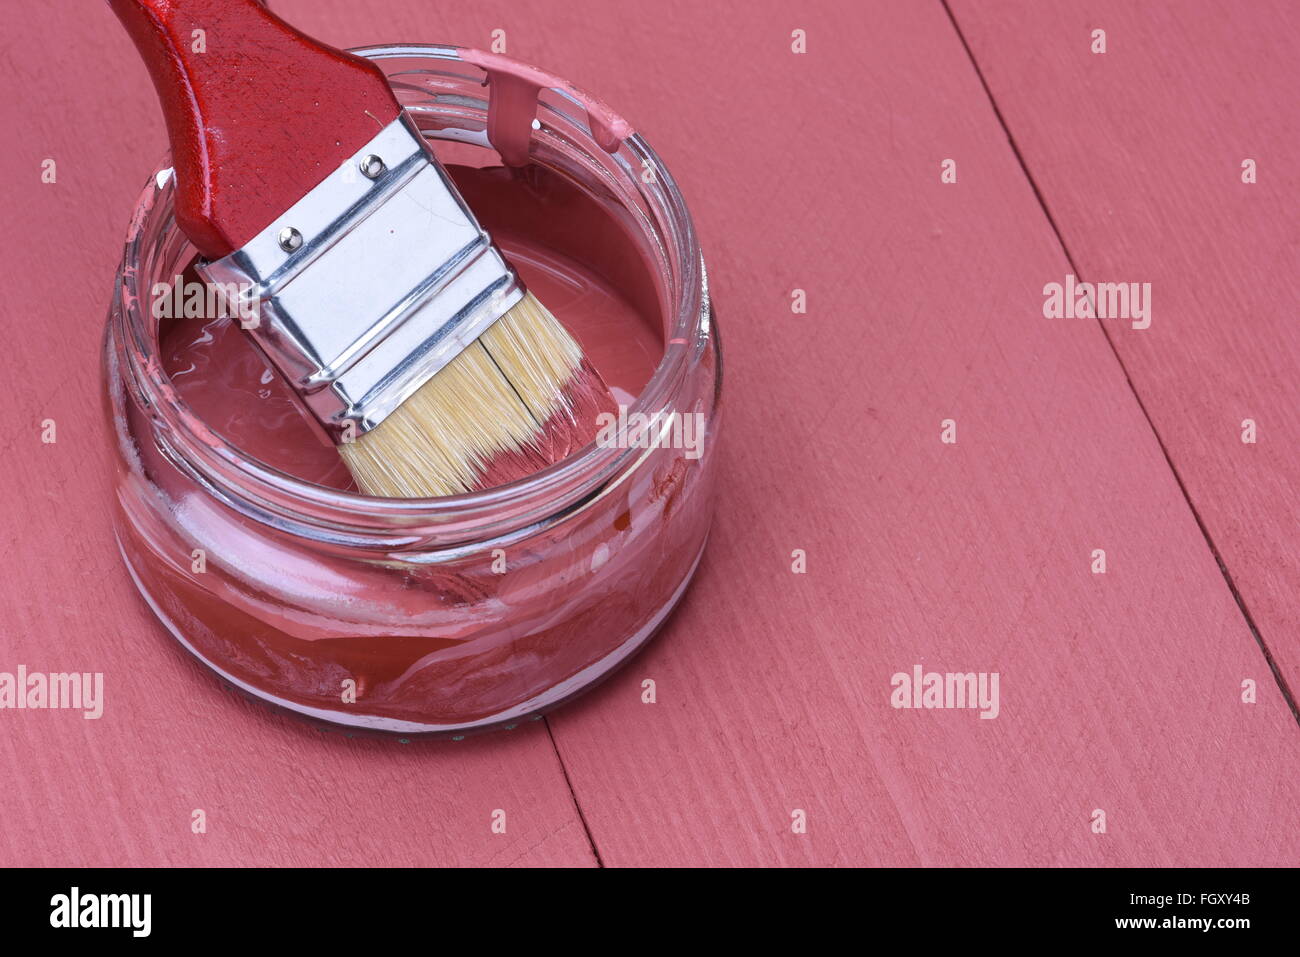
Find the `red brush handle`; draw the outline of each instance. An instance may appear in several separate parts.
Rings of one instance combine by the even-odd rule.
[[[279,19],[256,0],[108,0],[147,65],[165,115],[177,183],[176,220],[203,256],[215,260],[244,245],[398,116],[401,111],[381,71],[371,62],[316,42]]]

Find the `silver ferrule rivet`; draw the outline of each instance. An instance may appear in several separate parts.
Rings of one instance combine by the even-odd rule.
[[[287,252],[292,252],[301,247],[303,240],[302,234],[296,229],[292,227],[284,227],[278,234],[278,242],[281,248]]]
[[[360,161],[360,168],[362,173],[368,178],[373,180],[378,178],[386,169],[384,162],[380,157],[374,154],[369,154]]]

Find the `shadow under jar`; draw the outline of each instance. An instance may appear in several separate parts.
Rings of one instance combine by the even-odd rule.
[[[157,170],[135,210],[108,320],[105,355],[108,416],[117,456],[116,530],[121,551],[140,592],[177,639],[211,670],[260,699],[327,723],[404,734],[459,734],[534,717],[596,682],[643,645],[680,600],[699,562],[710,527],[717,455],[720,360],[704,269],[691,221],[673,180],[649,146],[603,106],[556,78],[478,51],[439,46],[393,46],[357,50],[378,63],[481,219],[533,290],[567,323],[566,304],[585,304],[585,320],[571,328],[626,409],[621,426],[563,462],[507,486],[437,499],[377,499],[356,493],[336,457],[290,399],[231,319],[169,315],[158,300],[184,307],[170,291],[196,255],[173,222],[171,170]],[[193,385],[203,364],[249,366],[257,389],[221,392]],[[184,349],[226,340],[226,358]]]

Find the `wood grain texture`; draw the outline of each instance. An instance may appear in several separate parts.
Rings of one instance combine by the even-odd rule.
[[[944,9],[937,3],[481,3],[463,9],[412,1],[283,0],[274,9],[307,32],[338,46],[405,39],[480,44],[504,28],[510,52],[598,92],[652,141],[682,183],[701,230],[726,344],[726,470],[715,533],[695,587],[651,650],[597,691],[549,720],[576,797],[604,864],[1288,864],[1300,859],[1300,735],[1112,351],[1096,322],[1043,320],[1041,287],[1069,268]],[[593,858],[543,725],[453,745],[414,746],[322,736],[217,689],[154,625],[119,566],[107,521],[107,453],[98,414],[97,335],[131,201],[165,143],[146,77],[105,8],[66,2],[12,18],[0,74],[34,94],[4,101],[6,128],[21,131],[0,161],[5,219],[25,240],[0,246],[5,275],[30,277],[5,300],[12,380],[22,384],[20,405],[0,436],[5,488],[1,667],[105,670],[109,709],[98,723],[65,713],[0,712],[0,863],[593,863]],[[890,708],[890,676],[918,664],[936,670],[1001,674],[1000,716]],[[209,834],[188,833],[192,808],[209,810]],[[508,809],[508,835],[490,835],[488,814]],[[58,184],[40,184],[40,162],[58,158]],[[58,444],[40,444],[39,422],[58,420]],[[791,289],[807,289],[808,314],[790,313]],[[789,52],[794,28],[808,31],[808,54]],[[943,159],[957,159],[958,183],[939,182]],[[942,420],[957,420],[957,445],[940,443]],[[791,550],[807,550],[807,574],[791,573]],[[807,811],[808,833],[791,833],[791,810]],[[1094,548],[1107,550],[1107,574],[1090,573]],[[1240,701],[1245,678],[1259,682],[1258,703]],[[1088,826],[1096,808],[1107,812],[1107,834]],[[656,681],[657,703],[641,703],[644,679]]]
[[[1069,268],[939,4],[659,5],[611,21],[594,2],[568,7],[562,32],[498,7],[473,23],[505,29],[516,53],[599,90],[670,160],[700,224],[721,319],[727,367],[727,471],[715,535],[697,586],[661,641],[622,677],[550,720],[577,796],[605,864],[882,863],[1278,863],[1296,859],[1297,729],[1096,323],[1048,323],[1041,314],[1043,284]],[[919,663],[938,670],[1000,671],[1004,684],[1001,716],[891,710],[889,676]],[[1087,823],[1094,808],[1107,810],[1110,832],[1094,836]],[[790,289],[808,290],[809,314],[790,314]],[[792,28],[808,30],[808,54],[788,53]],[[958,445],[939,443],[941,419],[957,419]],[[1091,549],[1107,549],[1109,573],[1090,574]],[[1259,704],[1240,703],[1242,679],[1259,681]],[[958,185],[940,183],[941,160],[958,160]],[[808,574],[790,573],[793,548],[808,550]],[[809,812],[809,833],[791,834],[792,809]],[[658,703],[641,704],[643,679],[657,681]],[[653,82],[624,66],[654,60]]]
[[[954,0],[952,9],[1083,278],[1152,283],[1152,326],[1144,331],[1108,325],[1112,340],[1183,483],[1258,630],[1294,692],[1300,689],[1300,399],[1300,142],[1300,6],[1281,0],[1237,4],[1211,0],[1133,4],[1112,0],[986,3]],[[1106,53],[1091,53],[1091,32],[1106,30]],[[1242,443],[1245,419],[1256,422],[1256,443]],[[1254,160],[1256,183],[1243,183],[1243,160]]]
[[[106,704],[99,721],[66,711],[0,710],[0,865],[73,865],[596,864],[544,725],[432,748],[325,734],[226,691],[180,650],[138,598],[117,554],[109,521],[110,461],[100,407],[99,345],[122,239],[135,197],[165,149],[165,135],[147,75],[106,5],[62,2],[16,10],[7,23],[0,69],[25,95],[4,97],[4,128],[15,133],[0,162],[7,241],[0,245],[0,266],[12,282],[2,307],[10,344],[5,363],[17,404],[0,428],[0,483],[9,492],[0,518],[1,578],[0,671],[103,671]],[[42,160],[56,160],[57,182],[41,183]],[[58,441],[41,444],[41,422],[54,419]],[[190,832],[194,809],[207,813],[207,834]],[[491,833],[494,810],[506,810],[506,834]]]

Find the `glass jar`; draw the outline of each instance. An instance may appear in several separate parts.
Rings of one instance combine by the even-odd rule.
[[[433,146],[484,152],[509,135],[531,162],[561,175],[609,212],[638,250],[662,320],[662,360],[627,411],[627,421],[656,423],[652,437],[624,431],[511,485],[437,499],[378,499],[305,481],[266,464],[235,445],[195,413],[164,370],[149,290],[181,272],[195,254],[173,221],[171,171],[164,165],[147,184],[131,222],[105,336],[107,411],[117,458],[115,527],[123,557],[139,590],[171,633],[208,668],[260,699],[327,723],[408,735],[462,733],[534,718],[602,678],[645,644],[680,599],[700,561],[710,526],[717,454],[720,359],[703,264],[690,217],[671,176],[645,141],[596,101],[553,78],[489,54],[443,46],[392,46],[354,51],[377,61]],[[489,101],[514,81],[539,92],[535,123],[502,133],[503,114],[490,115]],[[666,439],[686,416],[703,425],[694,449]]]

